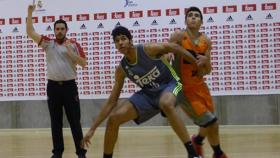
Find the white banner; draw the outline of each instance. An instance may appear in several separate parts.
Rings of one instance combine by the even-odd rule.
[[[61,18],[67,21],[70,29],[67,37],[79,42],[87,53],[88,65],[85,69],[78,68],[77,80],[81,99],[90,99],[107,98],[111,91],[114,81],[114,71],[122,56],[115,48],[110,34],[112,29],[117,25],[124,25],[132,31],[134,43],[157,42],[166,41],[169,37],[170,33],[179,28],[184,28],[184,11],[191,6],[198,6],[204,14],[204,24],[200,31],[206,33],[213,43],[212,60],[213,72],[205,78],[213,95],[247,95],[270,94],[280,94],[280,21],[279,0],[236,0],[232,1],[226,0],[206,0],[202,1],[192,0],[114,0],[110,1],[88,0],[35,0],[37,7],[33,18],[35,30],[39,33],[53,37],[53,22]],[[27,13],[27,6],[33,2],[32,0],[0,0],[0,100],[37,100],[46,99],[46,65],[44,51],[37,46],[25,33],[25,24]],[[127,97],[137,90],[136,86],[127,79],[121,97]]]

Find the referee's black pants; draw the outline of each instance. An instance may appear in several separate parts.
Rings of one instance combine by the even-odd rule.
[[[83,137],[83,135],[80,121],[81,117],[80,108],[80,103],[78,93],[78,89],[75,80],[63,81],[56,81],[48,80],[47,89],[48,102],[48,106],[50,114],[51,122],[51,126],[53,145],[53,149],[52,151],[54,155],[62,155],[64,148],[63,133],[62,129],[63,125],[63,106],[65,111],[71,130],[75,145],[77,155],[84,155],[86,152],[86,150],[80,147],[80,143]]]

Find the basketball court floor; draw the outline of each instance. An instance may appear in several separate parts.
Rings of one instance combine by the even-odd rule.
[[[186,152],[183,146],[175,134],[170,127],[140,127],[135,126],[133,127],[124,127],[120,128],[119,138],[114,153],[114,158],[187,158]],[[280,126],[220,126],[221,141],[221,145],[230,158],[280,158]],[[50,129],[0,129],[0,158],[50,158],[52,146]],[[87,158],[102,158],[103,150],[103,146],[104,128],[98,128],[92,140],[92,144],[88,150]],[[74,146],[70,129],[64,129],[64,134],[65,150],[63,158],[76,158]],[[205,158],[212,158],[212,151],[207,141],[205,143]],[[190,134],[196,133],[197,127],[192,126],[188,127]],[[84,128],[84,133],[89,129]]]

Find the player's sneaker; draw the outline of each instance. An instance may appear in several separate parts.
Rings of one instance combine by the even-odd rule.
[[[195,141],[195,139],[196,135],[192,135],[192,138],[191,138],[193,146],[197,154],[202,158],[204,158],[203,150],[202,145],[203,144],[197,144]]]
[[[216,157],[213,153],[213,158],[228,158],[224,152],[223,155],[222,155],[218,157]]]
[[[55,154],[50,157],[52,158],[62,158],[62,156],[60,155],[55,155]]]

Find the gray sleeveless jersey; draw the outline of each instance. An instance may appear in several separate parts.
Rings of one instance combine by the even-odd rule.
[[[178,80],[178,78],[176,74],[167,61],[163,58],[156,58],[154,59],[148,56],[144,50],[144,46],[141,44],[137,45],[136,44],[137,54],[137,59],[135,64],[129,64],[125,57],[121,60],[121,65],[126,74],[129,79],[135,83],[140,87],[145,90],[145,89],[149,90],[153,89],[154,90],[161,89],[161,85],[165,85],[174,79]]]

